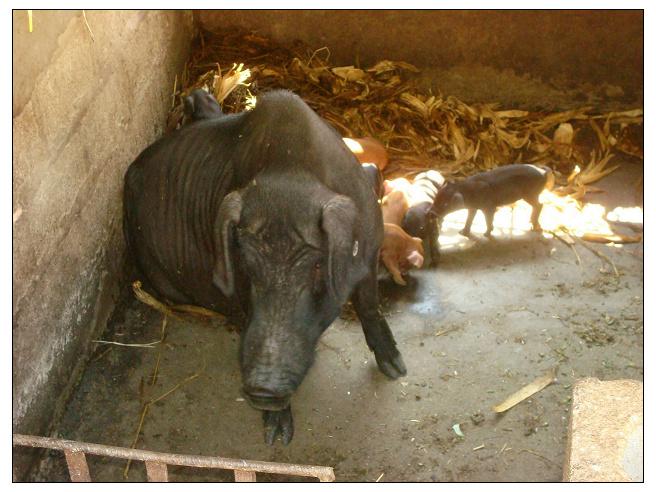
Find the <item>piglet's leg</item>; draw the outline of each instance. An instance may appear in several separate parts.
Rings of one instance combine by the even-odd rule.
[[[436,218],[432,217],[429,217],[427,223],[427,231],[426,236],[427,240],[431,266],[437,266],[439,262],[440,257],[438,235],[439,237],[439,230]]]
[[[493,223],[495,212],[495,208],[491,208],[493,209],[488,209],[484,210],[484,212],[487,228],[485,234],[486,237],[491,237],[491,235],[493,228]]]
[[[537,198],[530,200],[526,200],[532,207],[531,221],[533,228],[533,230],[537,231],[541,231],[541,227],[538,220],[542,209],[542,205]]]
[[[389,272],[392,276],[394,282],[400,285],[407,285],[401,274],[398,263],[395,259],[386,254],[382,254],[381,257],[383,263]]]
[[[294,433],[293,419],[291,410],[290,406],[280,411],[263,411],[263,416],[265,436],[265,442],[269,445],[273,445],[275,442],[278,435],[280,435],[282,443],[286,446],[291,441]]]
[[[380,371],[391,379],[406,375],[407,371],[402,357],[396,346],[396,342],[384,316],[380,312],[379,305],[377,275],[377,260],[372,269],[373,271],[356,286],[351,300],[362,325],[367,345],[374,353]]]
[[[460,233],[465,236],[470,236],[470,231],[472,223],[477,211],[477,209],[468,209],[468,213],[465,225],[461,232]]]

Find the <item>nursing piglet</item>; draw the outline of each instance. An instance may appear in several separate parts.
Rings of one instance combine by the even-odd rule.
[[[382,143],[373,137],[353,138],[343,138],[344,142],[347,146],[355,155],[361,164],[370,163],[375,164],[381,172],[384,170],[388,163],[388,156],[387,151]]]
[[[406,285],[406,282],[401,275],[405,273],[411,268],[421,268],[424,261],[424,252],[421,239],[410,236],[401,229],[398,225],[385,223],[383,241],[380,252],[380,258],[383,263],[392,276],[394,282],[400,285]]]
[[[430,214],[431,209],[439,191],[444,184],[444,177],[434,169],[418,174],[412,182],[402,178],[384,182],[385,190],[385,195],[382,202],[382,207],[384,222],[400,225],[410,236],[422,238],[430,256],[430,261],[425,262],[436,265],[439,260],[438,236],[439,230],[435,216]]]
[[[436,266],[439,261],[439,251],[438,240],[439,230],[436,218],[430,212],[440,189],[444,186],[445,178],[435,169],[420,173],[415,177],[409,190],[408,207],[401,226],[409,235],[421,238],[427,246],[430,254],[430,263]]]
[[[394,180],[385,180],[383,184],[384,190],[384,195],[381,203],[381,207],[384,223],[389,223],[401,226],[406,213],[409,207],[408,195],[411,184],[406,178],[399,178]]]

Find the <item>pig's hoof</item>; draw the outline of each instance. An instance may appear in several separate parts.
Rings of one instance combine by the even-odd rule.
[[[279,434],[283,445],[288,445],[292,440],[294,432],[293,419],[291,411],[291,406],[281,411],[264,411],[263,413],[265,442],[269,445],[273,445],[275,442]]]
[[[391,357],[385,357],[385,358],[376,356],[376,360],[379,368],[381,372],[391,379],[396,379],[407,374],[407,370],[402,357],[400,353],[397,352],[397,354]]]
[[[470,230],[466,230],[464,229],[459,232],[462,236],[469,237],[471,236],[471,234]]]
[[[393,281],[398,285],[406,286],[407,284],[405,280],[400,276],[396,277],[393,277]]]

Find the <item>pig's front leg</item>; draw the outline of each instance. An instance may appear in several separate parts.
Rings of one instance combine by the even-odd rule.
[[[378,294],[377,271],[377,259],[370,271],[369,275],[356,286],[352,299],[355,310],[361,322],[367,344],[374,353],[380,371],[390,378],[394,379],[406,375],[407,371],[402,356],[398,350],[392,333],[384,317],[380,312]]]
[[[264,432],[265,442],[269,445],[273,445],[275,442],[278,435],[280,435],[283,445],[288,445],[291,440],[292,440],[294,432],[293,419],[290,405],[287,408],[280,411],[271,411],[267,410],[263,411]]]

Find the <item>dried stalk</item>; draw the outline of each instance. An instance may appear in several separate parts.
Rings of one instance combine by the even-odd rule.
[[[130,347],[149,348],[153,348],[161,342],[157,341],[145,343],[124,343],[112,341],[98,340],[93,340],[92,343],[105,344],[109,344],[119,346]]]
[[[160,362],[162,351],[162,343],[160,343],[155,367],[152,374],[151,379],[150,385],[152,386],[156,383]],[[160,342],[164,341],[166,334],[166,329],[168,317],[164,314],[162,322]]]
[[[616,267],[614,263],[609,257],[592,247],[585,243],[586,242],[575,237],[579,244],[580,244],[590,251],[598,257],[609,264],[613,270],[615,276],[619,278],[619,272]]]
[[[204,371],[206,366],[204,360],[201,370],[189,376],[175,385],[167,391],[158,397],[145,403],[143,406],[139,422],[135,436],[129,449],[134,449],[136,446],[147,414],[151,406],[152,405],[162,400],[184,385],[200,376]],[[131,459],[127,461],[123,476],[127,479],[132,460]]]
[[[144,290],[143,290],[141,281],[138,280],[132,283],[134,293],[136,298],[143,303],[168,316],[181,320],[179,313],[189,314],[203,317],[214,318],[220,318],[225,319],[224,315],[200,306],[188,305],[166,305]]]
[[[547,230],[543,230],[543,232],[550,234],[557,239],[567,246],[572,250],[576,257],[576,265],[582,265],[581,259],[574,245],[574,241],[569,233],[570,232],[564,232],[570,240],[567,240],[555,231]]]

